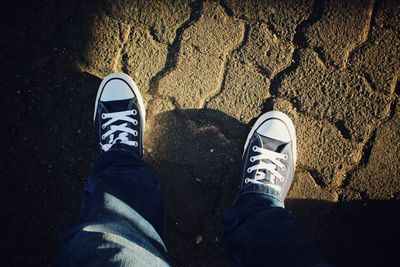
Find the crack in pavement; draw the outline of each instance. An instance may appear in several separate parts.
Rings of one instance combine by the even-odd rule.
[[[127,73],[126,69],[127,69],[124,58],[124,55],[131,30],[131,26],[132,25],[128,24],[125,26],[127,27],[124,31],[122,35],[121,37],[120,35],[120,41],[121,43],[120,48],[117,52],[117,54],[114,60],[114,63],[112,68],[114,72],[117,72],[121,70],[124,70],[125,73]]]
[[[203,108],[207,107],[207,104],[220,95],[224,92],[225,87],[224,85],[228,71],[227,66],[232,56],[235,52],[240,50],[246,43],[248,41],[249,27],[245,22],[244,24],[244,28],[242,32],[241,39],[238,43],[237,46],[232,48],[224,57],[224,65],[222,70],[222,74],[218,80],[219,81],[218,86],[219,89],[215,91],[214,95],[209,96],[206,98],[204,98],[202,106]],[[229,15],[224,8],[224,12],[229,16]],[[221,4],[220,5],[223,7]]]
[[[346,51],[345,49],[344,58],[342,64],[342,68],[347,68],[348,62],[349,59],[351,55],[355,50],[363,45],[368,39],[369,35],[371,31],[371,27],[372,23],[373,15],[376,11],[376,7],[377,1],[375,0],[371,0],[369,4],[368,9],[367,15],[368,17],[362,32],[361,33],[361,39],[358,43],[354,43],[350,45],[350,46]]]
[[[158,96],[158,88],[159,82],[162,78],[166,76],[172,71],[176,68],[176,64],[179,52],[179,48],[180,48],[184,31],[188,28],[194,23],[200,19],[202,6],[202,1],[195,1],[190,4],[191,12],[188,20],[183,23],[176,31],[175,38],[171,45],[168,46],[168,53],[165,65],[165,67],[159,71],[156,75],[151,78],[150,83],[150,87],[149,94],[153,97]]]

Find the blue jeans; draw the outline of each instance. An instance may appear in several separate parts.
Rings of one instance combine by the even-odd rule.
[[[61,238],[59,262],[60,266],[169,266],[166,247],[163,242],[164,206],[161,198],[158,179],[138,155],[119,149],[121,145],[114,145],[110,151],[104,153],[98,157],[86,185],[81,216],[79,222],[64,233]],[[223,241],[225,256],[236,266],[310,266],[323,264],[323,260],[317,252],[308,236],[304,234],[293,217],[283,208],[283,204],[264,186],[252,185],[243,189],[237,198],[234,205],[225,212],[223,220]]]

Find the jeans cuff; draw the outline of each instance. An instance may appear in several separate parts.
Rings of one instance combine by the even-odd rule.
[[[282,199],[281,198],[281,193],[279,192],[275,189],[267,185],[259,184],[253,184],[253,183],[245,186],[240,190],[240,194],[256,193],[261,194],[268,198],[273,204],[272,206],[280,207],[284,207],[284,203]]]

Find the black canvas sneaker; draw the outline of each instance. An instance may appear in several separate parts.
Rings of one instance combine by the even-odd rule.
[[[132,151],[138,153],[141,157],[143,154],[143,135],[145,124],[145,108],[139,90],[131,77],[123,73],[113,73],[104,78],[99,87],[96,99],[94,113],[94,119],[96,134],[96,139],[99,145],[99,152],[102,153],[112,149],[118,149]]]
[[[276,193],[275,196],[279,197],[283,202],[290,188],[294,175],[296,160],[296,139],[294,126],[290,118],[284,113],[277,111],[272,111],[264,114],[256,121],[249,134],[245,143],[243,157],[244,165],[241,188],[245,190],[247,185],[258,184],[264,185]]]

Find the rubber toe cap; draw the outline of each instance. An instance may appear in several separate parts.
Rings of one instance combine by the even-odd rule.
[[[289,131],[285,124],[280,120],[276,119],[269,119],[260,126],[256,131],[257,133],[261,135],[272,139],[281,141],[287,143],[291,141],[291,139]]]
[[[134,98],[135,96],[132,90],[126,82],[120,79],[113,79],[109,81],[108,81],[106,85],[105,85],[100,98],[101,101],[109,101],[124,100]]]

